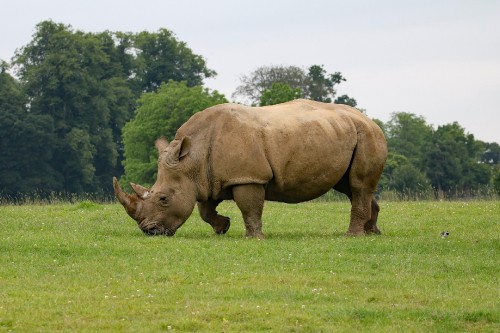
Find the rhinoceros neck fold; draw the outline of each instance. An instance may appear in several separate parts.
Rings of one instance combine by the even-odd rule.
[[[196,120],[203,117],[202,121],[194,121],[190,119],[177,131],[176,138],[186,137],[190,137],[191,141],[191,148],[189,153],[186,157],[184,166],[180,166],[184,163],[175,166],[179,169],[184,168],[183,173],[192,180],[193,184],[196,189],[196,201],[205,201],[213,195],[213,187],[212,182],[213,176],[212,163],[212,153],[215,127],[206,125],[211,123],[210,114],[208,118],[204,115],[200,114],[196,114],[192,117]]]

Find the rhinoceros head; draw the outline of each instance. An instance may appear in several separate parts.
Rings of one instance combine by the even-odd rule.
[[[130,184],[135,193],[129,195],[121,189],[116,178],[113,178],[114,191],[117,198],[131,217],[137,221],[139,227],[146,235],[162,235],[173,236],[178,228],[185,222],[192,212],[196,201],[196,188],[184,165],[183,160],[190,151],[190,141],[188,137],[181,140],[175,140],[169,145],[166,139],[162,138],[156,141],[156,147],[159,153],[158,166],[158,174],[156,183],[149,189],[133,183]]]

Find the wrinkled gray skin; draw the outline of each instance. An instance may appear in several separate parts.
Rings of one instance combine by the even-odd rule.
[[[174,235],[176,231],[188,218],[197,202],[201,218],[211,225],[217,235],[226,233],[230,226],[229,218],[218,214],[216,207],[222,200],[234,200],[241,211],[245,224],[247,237],[263,238],[262,225],[262,213],[265,200],[293,203],[303,202],[321,196],[332,188],[347,195],[351,202],[351,215],[348,235],[380,234],[376,224],[379,208],[374,198],[374,193],[387,156],[387,146],[383,133],[375,123],[355,109],[345,105],[328,104],[304,100],[297,100],[273,106],[254,108],[233,104],[223,104],[205,110],[194,115],[177,131],[175,139],[169,144],[165,138],[157,139],[156,146],[159,152],[157,181],[150,189],[131,183],[135,194],[129,195],[120,188],[115,177],[113,181],[116,196],[131,217],[136,220],[141,230],[148,235]]]

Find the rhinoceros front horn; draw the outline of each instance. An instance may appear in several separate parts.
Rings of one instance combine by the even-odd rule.
[[[115,195],[116,197],[123,206],[129,215],[133,218],[137,220],[139,218],[136,216],[138,205],[140,204],[136,195],[132,196],[123,191],[120,187],[116,178],[117,177],[113,177],[113,184]]]

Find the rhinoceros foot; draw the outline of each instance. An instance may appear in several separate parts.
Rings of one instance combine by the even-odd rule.
[[[212,226],[216,234],[220,235],[224,234],[229,230],[230,226],[230,218],[224,216],[218,215],[217,216]]]

